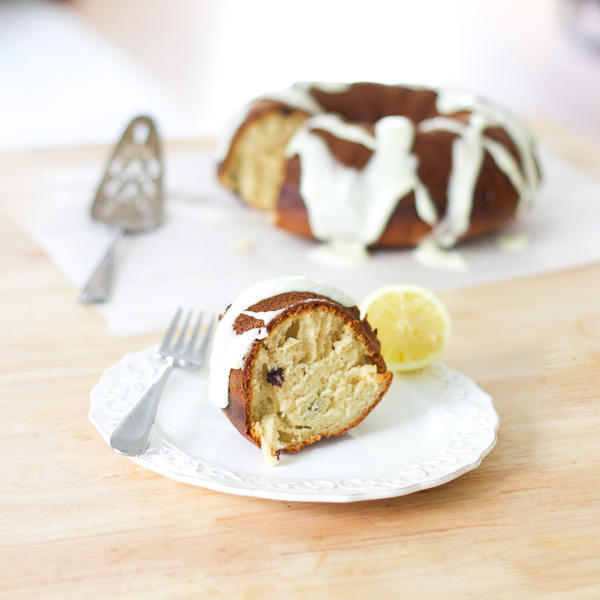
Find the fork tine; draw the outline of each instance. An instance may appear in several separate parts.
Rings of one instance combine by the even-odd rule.
[[[191,309],[187,315],[183,324],[180,335],[171,352],[174,353],[179,353],[183,345],[185,339],[186,333],[192,313]]]
[[[114,429],[110,439],[110,444],[116,451],[133,456],[141,456],[149,447],[151,431],[155,421],[159,400],[170,373],[176,367],[187,369],[197,369],[202,366],[213,332],[215,316],[211,318],[206,333],[202,334],[199,350],[194,351],[204,313],[201,311],[188,344],[185,344],[186,333],[192,316],[192,309],[188,312],[177,340],[173,345],[173,339],[183,310],[181,306],[177,311],[165,334],[157,357],[163,359],[163,363],[151,385],[144,393],[138,401]],[[186,345],[185,352],[181,349]]]
[[[208,348],[213,336],[212,336],[215,320],[215,316],[213,315],[210,320],[206,332],[198,350],[197,356],[197,360],[204,361]]]
[[[179,307],[173,319],[170,324],[159,349],[159,354],[165,354],[169,352],[169,347],[171,343],[172,339],[177,327],[178,322],[182,312],[182,308]]]
[[[198,318],[191,337],[187,346],[186,353],[192,353],[195,346],[197,337],[202,320],[205,311],[200,311]]]

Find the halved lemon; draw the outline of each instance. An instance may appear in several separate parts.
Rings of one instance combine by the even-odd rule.
[[[383,286],[367,296],[360,306],[361,318],[365,317],[373,329],[377,329],[377,335],[381,343],[381,351],[389,370],[399,372],[410,371],[420,369],[432,363],[442,355],[449,342],[451,331],[451,321],[448,311],[436,295],[421,286],[405,284]]]

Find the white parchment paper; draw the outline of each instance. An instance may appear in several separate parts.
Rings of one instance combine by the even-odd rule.
[[[459,251],[468,268],[456,271],[424,266],[416,260],[411,250],[378,251],[368,262],[352,267],[336,268],[315,264],[306,255],[318,243],[296,237],[272,226],[267,215],[245,207],[216,181],[213,157],[207,153],[189,152],[170,155],[165,158],[166,216],[164,224],[153,233],[127,236],[120,247],[113,298],[109,303],[89,308],[102,312],[114,334],[120,336],[164,329],[178,306],[221,312],[245,288],[262,279],[290,275],[303,275],[337,286],[360,302],[371,290],[383,285],[403,282],[418,283],[437,291],[475,286],[584,265],[600,260],[600,183],[575,170],[544,147],[539,153],[545,183],[534,207],[503,231],[519,243],[506,246],[498,244],[498,234],[460,246]],[[104,225],[90,221],[90,206],[105,164],[51,170],[47,172],[48,213],[41,223],[31,228],[31,234],[78,288],[83,287],[113,235]],[[73,302],[78,302],[78,293],[74,293]]]

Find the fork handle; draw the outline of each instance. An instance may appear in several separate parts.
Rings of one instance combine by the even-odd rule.
[[[149,446],[152,428],[156,417],[158,405],[161,395],[169,376],[175,365],[174,359],[168,359],[158,372],[150,386],[115,428],[110,439],[110,445],[117,452],[131,456],[138,456],[144,453]]]
[[[83,303],[101,303],[109,300],[112,292],[112,284],[114,277],[114,266],[116,250],[118,244],[125,234],[123,230],[119,229],[115,234],[109,247],[87,283],[81,292],[79,300]]]

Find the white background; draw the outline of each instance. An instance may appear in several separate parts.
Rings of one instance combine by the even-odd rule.
[[[217,135],[232,113],[253,95],[285,87],[295,80],[315,80],[405,82],[432,85],[454,84],[490,98],[520,114],[549,117],[600,141],[600,53],[587,49],[565,27],[564,8],[568,0],[373,0],[357,2],[346,0],[104,0],[3,0],[0,4],[0,150],[34,147],[113,143],[134,114],[149,113],[156,119],[164,138],[183,138]],[[588,0],[599,9],[584,16],[585,27],[600,26],[600,1]]]

